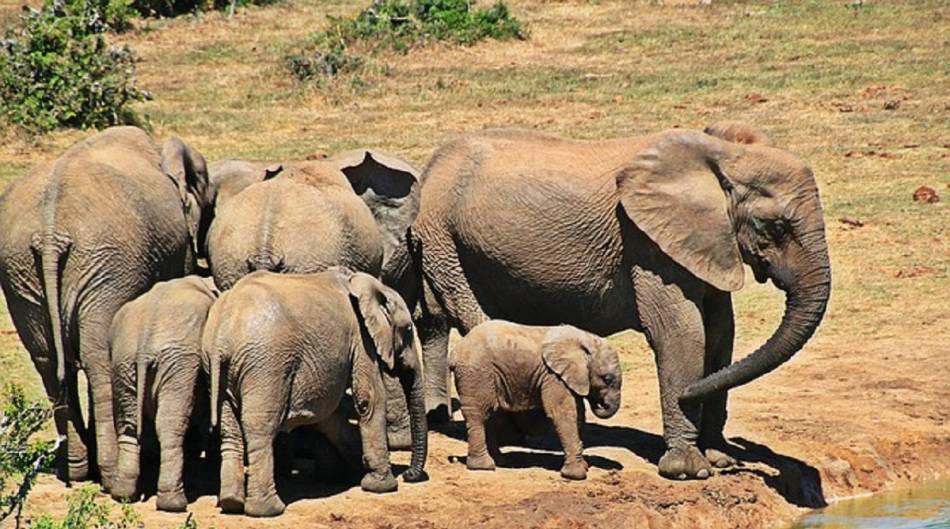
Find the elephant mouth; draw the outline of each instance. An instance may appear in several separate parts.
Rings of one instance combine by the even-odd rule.
[[[618,406],[613,406],[602,402],[598,402],[592,404],[591,408],[595,416],[602,419],[606,419],[612,417],[618,410]]]

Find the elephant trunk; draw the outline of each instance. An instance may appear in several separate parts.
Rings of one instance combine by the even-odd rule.
[[[400,374],[400,381],[406,394],[410,418],[411,442],[411,459],[409,468],[403,474],[403,479],[408,482],[415,482],[424,481],[427,477],[424,468],[427,456],[427,425],[424,382],[421,369],[417,368]]]
[[[823,318],[831,291],[831,275],[823,224],[801,237],[798,243],[798,255],[805,257],[800,261],[791,258],[785,262],[802,262],[807,264],[798,268],[785,265],[771,268],[769,274],[775,284],[786,292],[786,309],[778,328],[765,344],[748,356],[688,386],[680,398],[680,402],[695,401],[749,382],[775,369],[788,360],[806,344]]]

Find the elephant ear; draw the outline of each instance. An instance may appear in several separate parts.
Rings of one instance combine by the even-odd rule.
[[[201,220],[202,211],[211,204],[212,200],[207,167],[204,157],[197,151],[190,147],[178,137],[173,137],[166,141],[162,148],[160,165],[163,172],[176,184],[188,224],[189,234],[193,242],[195,254],[198,255],[198,249],[203,247],[203,241],[198,240],[199,225]]]
[[[384,264],[399,245],[404,244],[406,232],[418,214],[420,203],[420,192],[421,184],[418,171],[405,161],[375,150],[361,149],[343,155],[334,159],[356,193],[367,205],[372,212],[384,240]]]
[[[568,326],[560,326],[551,329],[546,333],[541,346],[542,358],[545,366],[562,380],[569,389],[579,396],[586,397],[590,390],[590,372],[589,368],[590,352],[585,346],[582,331]]]
[[[744,273],[734,225],[730,215],[728,194],[734,188],[721,166],[732,158],[737,147],[707,135],[691,132],[673,132],[664,134],[653,144],[642,150],[632,162],[618,172],[616,179],[621,205],[632,222],[674,260],[697,277],[723,291],[734,291],[742,288]]]
[[[715,123],[705,128],[704,133],[730,142],[744,144],[750,144],[771,145],[770,140],[766,134],[752,126],[743,122],[733,121],[724,121]]]
[[[415,359],[406,354],[414,354],[412,335],[412,317],[399,295],[381,283],[371,275],[358,272],[347,276],[343,273],[351,297],[355,301],[367,332],[372,339],[378,356],[388,370],[395,369],[397,356],[403,364],[409,366]]]

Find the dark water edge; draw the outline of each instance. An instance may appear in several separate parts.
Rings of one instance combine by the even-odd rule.
[[[807,515],[794,524],[788,529],[950,529],[950,479],[922,483],[911,488],[881,493],[865,497],[841,501]]]

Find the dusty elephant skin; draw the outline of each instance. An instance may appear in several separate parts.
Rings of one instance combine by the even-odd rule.
[[[710,133],[676,130],[639,138],[602,141],[576,141],[528,131],[494,130],[467,135],[437,150],[424,172],[425,192],[408,248],[419,268],[423,319],[418,322],[428,380],[427,406],[448,406],[446,351],[448,329],[455,326],[463,335],[482,322],[495,317],[535,325],[567,323],[602,336],[630,328],[644,333],[657,356],[666,453],[658,463],[660,474],[674,478],[706,478],[714,469],[735,463],[724,451],[722,432],[726,417],[726,391],[775,369],[802,348],[822,319],[830,292],[830,272],[823,215],[812,170],[790,153],[761,143],[736,143],[713,135],[749,142],[765,135],[730,124],[710,127]],[[770,280],[786,293],[786,312],[774,335],[757,351],[731,366],[734,328],[731,293],[743,287],[743,262],[751,266],[759,282]]]
[[[315,273],[333,266],[343,266],[378,276],[387,260],[404,241],[407,229],[417,214],[420,186],[416,170],[402,160],[375,150],[360,149],[325,160],[286,162],[278,165],[236,160],[217,162],[211,166],[211,178],[217,190],[215,220],[211,226],[208,239],[209,260],[216,283],[223,290],[229,289],[243,276],[256,270],[290,273]],[[411,387],[388,374],[383,377],[389,394],[389,440],[391,448],[408,448],[411,444],[411,415],[406,405]]]
[[[161,510],[177,512],[184,511],[187,505],[183,483],[184,447],[185,435],[190,425],[202,427],[208,418],[206,386],[200,383],[202,376],[201,339],[208,312],[218,295],[210,279],[190,276],[157,284],[145,294],[124,306],[116,315],[110,331],[110,348],[113,372],[114,413],[118,438],[118,455],[116,473],[111,492],[113,498],[120,501],[133,500],[137,497],[143,429],[146,422],[153,422],[160,449],[160,472],[158,482],[157,508]]]
[[[336,267],[321,273],[305,275],[258,271],[243,278],[212,307],[203,338],[203,349],[210,360],[212,423],[217,423],[220,409],[221,459],[219,505],[226,513],[243,511],[250,516],[272,516],[282,513],[285,507],[275,490],[273,441],[278,432],[313,423],[341,453],[358,460],[360,437],[362,446],[362,460],[368,472],[360,484],[365,491],[392,492],[397,486],[391,470],[386,439],[386,398],[380,370],[418,373],[418,359],[413,346],[411,314],[397,293],[369,275]],[[414,422],[412,462],[403,476],[406,481],[423,480],[427,445],[425,421]],[[357,436],[340,405],[350,379],[360,432]],[[415,376],[409,406],[424,418],[422,378]],[[248,461],[245,500],[244,458]]]
[[[199,216],[208,208],[206,167],[201,155],[174,137],[159,148],[142,129],[115,126],[76,144],[55,161],[39,166],[10,185],[0,198],[0,281],[15,327],[42,378],[47,394],[56,405],[55,423],[58,434],[64,438],[60,469],[63,480],[85,480],[92,474],[88,459],[94,456],[105,488],[110,488],[116,453],[108,343],[108,333],[114,313],[124,304],[146,291],[155,282],[184,275],[193,269]],[[90,432],[86,430],[79,408],[76,371],[82,368],[91,386]]]
[[[471,470],[494,470],[496,460],[501,456],[492,420],[497,412],[522,412],[541,409],[552,422],[565,453],[561,475],[569,479],[586,479],[588,466],[584,459],[581,432],[585,419],[584,398],[589,401],[596,416],[606,418],[613,416],[620,408],[622,376],[618,354],[601,338],[570,326],[548,327],[533,327],[497,320],[483,323],[471,331],[455,348],[451,356],[450,366],[454,374],[467,430],[468,444],[467,467]]]

